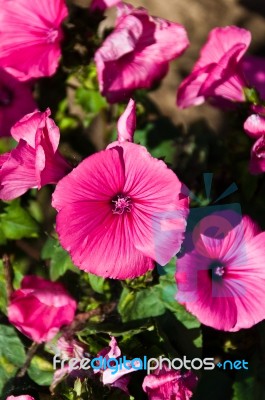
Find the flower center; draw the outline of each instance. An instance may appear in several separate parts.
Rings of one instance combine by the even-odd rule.
[[[5,107],[10,105],[13,99],[13,94],[11,90],[7,87],[3,85],[0,85],[0,107]]]
[[[225,268],[223,264],[220,261],[216,260],[218,261],[213,261],[209,266],[209,272],[212,279],[213,280],[217,281],[221,280],[223,276],[225,273]]]
[[[54,28],[50,28],[48,32],[47,33],[47,39],[48,43],[54,43],[57,39],[59,35],[59,33],[58,29]]]
[[[112,209],[113,214],[118,214],[120,215],[124,213],[125,212],[131,212],[132,206],[131,200],[130,197],[123,194],[119,194],[113,198],[112,201],[113,204]]]

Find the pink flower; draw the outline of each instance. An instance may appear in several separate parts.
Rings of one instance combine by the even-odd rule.
[[[60,45],[62,38],[62,31],[60,26],[63,20],[67,17],[68,13],[64,0],[51,0],[47,1],[43,0],[0,0],[0,65],[17,78],[21,80],[27,80],[33,78],[53,75],[56,71],[61,54]]]
[[[49,341],[58,333],[60,328],[64,325],[68,325],[73,321],[76,309],[76,303],[61,284],[56,282],[52,282],[36,276],[25,276],[21,284],[21,288],[12,294],[8,308],[8,316],[10,323],[14,325],[17,329],[34,341],[39,343]]]
[[[265,131],[264,134],[257,139],[253,146],[251,150],[251,157],[250,164],[249,168],[251,173],[255,175],[258,174],[265,172]]]
[[[123,366],[116,371],[116,365],[115,360],[117,360],[117,367],[122,353],[114,336],[111,339],[108,347],[102,350],[98,353],[97,358],[101,359],[102,365],[105,361],[107,368],[102,368],[100,364],[97,369],[94,369],[94,373],[101,373],[102,379],[102,383],[105,385],[109,385],[112,387],[116,387],[122,390],[129,395],[127,386],[131,378],[126,375],[136,371],[139,366],[140,368],[140,362],[137,360],[138,364],[134,366],[130,366],[130,361],[126,360],[126,366]],[[108,361],[113,365],[108,366]]]
[[[35,399],[31,396],[27,395],[21,395],[19,396],[8,396],[6,400],[33,400]]]
[[[115,6],[120,3],[121,3],[121,0],[92,0],[92,2],[90,6],[90,10],[93,11],[98,10],[104,13],[105,9]]]
[[[60,136],[59,130],[52,119],[49,118],[50,112],[48,108],[44,113],[37,111],[27,115],[14,125],[11,131],[11,135],[18,143],[17,147],[10,152],[0,156],[0,199],[5,200],[11,200],[25,193],[28,189],[36,187],[39,189],[43,186],[50,183],[57,183],[65,174],[71,170],[70,166],[57,150]]]
[[[197,383],[197,378],[193,372],[189,371],[183,374],[177,370],[172,370],[164,364],[162,369],[157,368],[154,373],[146,376],[143,382],[143,389],[148,395],[148,400],[160,400],[164,399],[177,400],[189,400],[192,396],[192,395]]]
[[[131,6],[122,3],[118,5],[119,15],[116,24],[115,30],[109,35],[95,54],[95,59],[101,93],[112,103],[128,99],[134,90],[141,88],[149,88],[164,77],[168,70],[169,62],[182,54],[189,44],[186,32],[183,26],[160,18],[150,17],[144,8],[136,9]]]
[[[81,269],[103,277],[122,279],[132,278],[142,275],[154,267],[154,260],[164,266],[179,249],[183,238],[188,210],[188,198],[182,194],[182,184],[174,173],[166,165],[163,161],[153,158],[144,147],[124,140],[120,124],[118,141],[113,143],[106,149],[87,158],[76,167],[73,171],[59,182],[53,195],[53,200],[52,204],[58,211],[56,226],[60,242],[65,249],[70,253],[74,264]]]
[[[178,90],[177,99],[177,103],[180,108],[185,108],[194,105],[202,104],[206,99],[210,98],[241,102],[245,101],[244,90],[247,84],[243,71],[241,60],[247,49],[251,40],[251,35],[249,31],[233,26],[228,26],[223,28],[214,28],[210,33],[207,41],[201,51],[199,60],[196,63],[191,73],[181,84]]]
[[[13,125],[26,114],[31,112],[36,109],[36,104],[32,96],[31,90],[27,85],[20,82],[1,68],[0,69],[0,136],[10,136],[10,130]]]
[[[265,277],[264,263],[265,259],[264,251],[265,239],[265,232],[260,233],[259,229],[248,217],[244,216],[239,224],[234,227],[230,224],[231,216],[224,211],[217,215],[213,214],[202,219],[193,234],[194,249],[178,260],[176,278],[178,286],[177,300],[185,305],[186,309],[196,316],[202,323],[217,329],[228,331],[238,331],[239,329],[251,327],[265,318],[265,311],[263,306]],[[210,227],[215,228],[211,237],[207,234]]]

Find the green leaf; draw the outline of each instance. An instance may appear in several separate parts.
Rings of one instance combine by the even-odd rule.
[[[42,250],[41,257],[43,259],[51,259],[50,268],[49,273],[50,271],[50,277],[53,281],[57,280],[60,276],[64,275],[67,270],[72,270],[75,272],[79,271],[73,264],[69,255],[60,245],[56,239],[52,238],[48,238]]]
[[[39,356],[34,356],[31,362],[29,369],[28,368],[28,373],[31,379],[39,385],[42,386],[48,386],[51,384],[53,377],[54,372],[53,366],[51,363]]]
[[[101,109],[105,108],[107,104],[105,98],[101,96],[101,95],[98,90],[93,90],[87,89],[83,87],[81,87],[76,90],[76,95],[75,93],[77,103],[87,112],[95,114],[95,115],[99,113]]]
[[[5,212],[0,215],[0,228],[3,232],[6,238],[13,240],[18,240],[24,238],[32,238],[38,236],[38,225],[36,221],[31,217],[27,210],[21,207],[19,200],[14,200],[6,206],[4,210]]]
[[[25,360],[25,353],[24,348],[14,328],[11,326],[0,325],[0,392],[1,392],[6,382],[15,375],[18,369],[24,364]]]
[[[88,274],[88,276],[89,282],[93,290],[98,293],[102,294],[104,293],[105,285],[106,282],[104,278],[97,276],[93,274]]]
[[[140,291],[132,291],[127,288],[124,288],[118,305],[118,310],[122,318],[123,322],[157,316],[162,315],[165,311],[165,307],[162,302],[158,298],[160,289],[156,286],[152,286],[154,287],[147,288]]]

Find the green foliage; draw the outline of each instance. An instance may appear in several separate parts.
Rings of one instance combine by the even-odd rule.
[[[14,328],[11,326],[0,325],[0,394],[5,383],[16,374],[18,368],[22,366],[25,361],[25,352],[24,347],[21,342]]]
[[[49,272],[51,280],[54,281],[65,274],[69,270],[79,273],[79,271],[73,264],[69,255],[60,245],[58,241],[52,237],[49,237],[46,242],[42,249],[41,256],[43,260],[49,259],[50,263]]]
[[[20,205],[19,199],[18,199],[11,202],[4,207],[4,212],[0,214],[0,237],[2,233],[6,239],[17,240],[24,238],[33,238],[38,237],[39,227],[37,223],[31,216],[27,210]]]
[[[35,356],[34,356],[28,369],[28,373],[31,379],[39,385],[42,386],[48,386],[51,384],[54,373],[53,365],[45,359],[37,355]]]

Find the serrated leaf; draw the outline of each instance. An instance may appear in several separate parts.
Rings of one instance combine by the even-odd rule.
[[[0,325],[0,392],[1,392],[5,384],[9,379],[15,375],[17,370],[24,364],[26,356],[24,348],[14,328],[11,326]]]
[[[0,215],[0,228],[3,232],[4,236],[8,239],[14,240],[18,240],[24,238],[33,238],[38,236],[38,226],[37,222],[33,219],[26,209],[22,208],[19,201],[15,200],[9,204],[5,208],[5,212]]]

